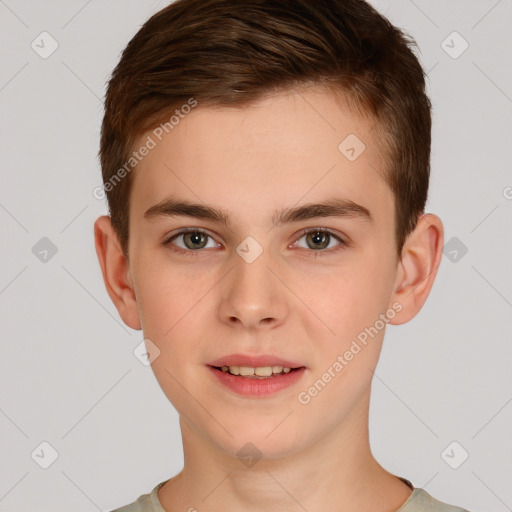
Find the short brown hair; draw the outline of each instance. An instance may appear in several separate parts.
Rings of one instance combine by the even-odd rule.
[[[169,117],[172,110],[194,98],[200,106],[242,106],[252,103],[266,95],[309,84],[324,85],[343,94],[356,109],[371,116],[379,126],[379,134],[388,155],[384,177],[393,193],[395,202],[395,242],[399,259],[405,240],[424,211],[429,186],[431,130],[431,104],[425,92],[425,74],[412,49],[416,44],[412,38],[396,27],[363,0],[177,0],[152,16],[128,43],[108,83],[99,155],[112,224],[124,253],[128,259],[129,212],[132,173],[123,172],[123,178],[114,184],[113,179],[130,158],[136,140],[146,131]]]

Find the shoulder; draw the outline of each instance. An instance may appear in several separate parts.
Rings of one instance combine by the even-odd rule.
[[[111,511],[112,512],[165,512],[161,504],[158,499],[158,490],[165,484],[167,480],[162,482],[161,482],[154,487],[151,492],[142,495],[134,502],[121,507]]]
[[[420,488],[415,488],[409,498],[396,512],[470,512],[463,508],[449,504],[437,500],[424,490]]]

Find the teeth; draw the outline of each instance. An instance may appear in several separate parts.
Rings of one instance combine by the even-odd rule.
[[[238,366],[235,365],[231,366],[222,366],[221,368],[223,372],[228,372],[234,375],[239,375],[249,377],[271,377],[269,376],[285,373],[285,374],[290,372],[291,368],[287,367],[277,366],[255,367]]]
[[[254,369],[254,374],[258,376],[268,377],[273,375],[273,368],[269,366],[270,367],[259,367]]]
[[[240,375],[245,376],[250,376],[255,375],[255,368],[240,366],[238,367],[239,373]]]

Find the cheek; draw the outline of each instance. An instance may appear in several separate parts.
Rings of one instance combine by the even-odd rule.
[[[140,269],[137,281],[142,284],[137,290],[137,302],[145,335],[149,338],[153,337],[163,343],[173,338],[175,333],[191,322],[198,305],[211,286],[207,280],[200,277],[200,272],[193,275],[179,267],[168,262],[160,264],[154,264]]]
[[[172,376],[176,376],[181,381],[190,382],[201,363],[204,353],[203,348],[209,337],[214,339],[215,308],[213,302],[215,295],[215,286],[220,279],[210,272],[190,268],[170,263],[168,260],[139,268],[138,281],[142,284],[138,291],[137,297],[144,337],[152,341],[159,349],[159,355],[152,364],[156,376],[162,387],[171,394],[179,396],[179,389],[174,391],[176,383]]]
[[[337,339],[345,339],[355,335],[369,324],[375,322],[383,312],[387,309],[390,292],[390,279],[389,272],[383,267],[382,262],[366,258],[361,258],[359,263],[336,269],[327,275],[319,276],[304,279],[300,288],[300,294],[306,304],[311,305],[312,310],[330,329],[326,332]]]
[[[143,284],[138,289],[137,298],[144,336],[158,347],[159,354],[151,363],[152,370],[162,390],[172,404],[180,411],[186,410],[189,395],[183,391],[183,386],[192,381],[188,374],[197,372],[198,366],[195,362],[199,353],[197,344],[193,343],[194,337],[198,335],[198,317],[203,317],[205,301],[201,301],[211,286],[205,279],[196,278],[167,263],[154,265],[139,269],[138,281]]]
[[[392,276],[385,257],[377,257],[378,251],[373,255],[360,255],[351,264],[335,270],[329,274],[303,280],[300,290],[309,290],[309,293],[301,296],[306,304],[311,305],[312,313],[306,310],[302,320],[306,335],[318,348],[315,369],[317,377],[328,370],[337,360],[338,356],[346,355],[343,372],[345,377],[336,379],[338,383],[331,387],[336,388],[345,380],[344,387],[371,378],[371,373],[366,369],[376,366],[379,356],[386,325],[382,323],[381,316],[388,311],[392,280]]]

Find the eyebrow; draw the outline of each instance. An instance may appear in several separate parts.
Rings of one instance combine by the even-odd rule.
[[[299,221],[323,217],[336,217],[357,218],[372,223],[374,219],[367,208],[347,199],[334,198],[318,203],[311,203],[299,206],[275,211],[272,217],[272,222],[275,226]],[[145,211],[144,218],[149,220],[158,217],[186,216],[195,218],[212,220],[226,226],[230,226],[230,218],[228,213],[222,209],[202,204],[168,198],[151,207]]]

